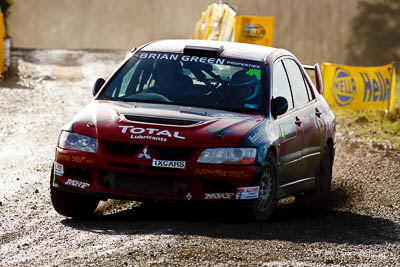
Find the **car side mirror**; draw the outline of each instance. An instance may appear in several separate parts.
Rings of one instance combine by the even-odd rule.
[[[288,109],[288,102],[286,98],[279,96],[280,97],[273,98],[272,101],[271,112],[273,117],[275,118],[280,115],[284,114]]]
[[[95,96],[103,85],[104,85],[105,81],[103,78],[98,78],[95,83],[92,91],[93,95],[94,96]]]

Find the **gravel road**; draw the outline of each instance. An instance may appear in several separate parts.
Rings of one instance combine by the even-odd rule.
[[[337,150],[333,176],[333,191],[329,200],[322,205],[314,205],[292,199],[281,200],[271,221],[264,223],[253,222],[248,219],[245,211],[233,207],[141,204],[136,202],[116,201],[101,202],[95,217],[87,220],[74,220],[58,215],[51,206],[49,195],[49,178],[55,147],[60,129],[78,111],[90,101],[92,86],[97,77],[107,77],[127,53],[123,52],[113,53],[73,51],[13,50],[13,73],[0,83],[0,266],[27,265],[41,266],[100,265],[118,266],[198,265],[223,266],[227,265],[298,266],[349,265],[400,266],[400,150],[387,150],[378,145],[371,145],[341,133],[341,126],[344,122],[338,119],[338,131]]]

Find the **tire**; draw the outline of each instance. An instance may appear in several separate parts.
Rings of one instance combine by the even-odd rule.
[[[319,167],[317,171],[315,185],[314,189],[311,191],[311,195],[314,201],[319,201],[324,200],[328,197],[331,190],[332,171],[332,167],[330,157],[329,149],[326,143],[322,152]]]
[[[252,212],[254,217],[259,221],[264,221],[268,220],[271,216],[275,208],[277,200],[278,184],[278,170],[276,161],[276,157],[269,151],[263,165],[263,170],[259,182],[260,189],[259,194],[259,198],[253,203],[252,208]]]
[[[51,200],[54,208],[59,214],[67,217],[80,218],[90,217],[93,214],[99,203],[99,199],[88,196],[58,190],[58,189],[51,187]]]

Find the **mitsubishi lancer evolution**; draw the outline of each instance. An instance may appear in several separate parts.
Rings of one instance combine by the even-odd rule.
[[[69,122],[63,128],[59,137],[50,182],[52,204],[59,214],[69,217],[81,217],[93,214],[100,200],[115,199],[128,199],[139,201],[209,202],[228,202],[246,205],[257,220],[269,219],[278,200],[288,196],[305,195],[323,197],[329,193],[335,152],[335,118],[327,103],[320,93],[323,89],[319,66],[303,66],[293,54],[283,49],[241,43],[194,40],[163,40],[149,43],[131,51],[112,75],[106,80],[99,78],[93,88],[94,99]],[[316,84],[311,80],[305,69],[315,70]]]

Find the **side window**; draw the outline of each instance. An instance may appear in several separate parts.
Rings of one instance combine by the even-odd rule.
[[[293,107],[293,100],[291,91],[287,75],[284,67],[282,61],[280,61],[274,65],[273,74],[273,81],[272,79],[273,86],[273,90],[272,94],[273,98],[275,98],[281,96],[287,99],[288,103],[288,110],[292,109]]]
[[[305,78],[305,83],[307,88],[307,92],[310,100],[316,99],[315,98],[315,97],[314,93],[311,88],[309,84]]]
[[[294,104],[296,108],[305,104],[310,101],[309,94],[305,82],[304,77],[299,67],[295,61],[291,59],[284,59],[284,63],[289,79],[293,94]]]

